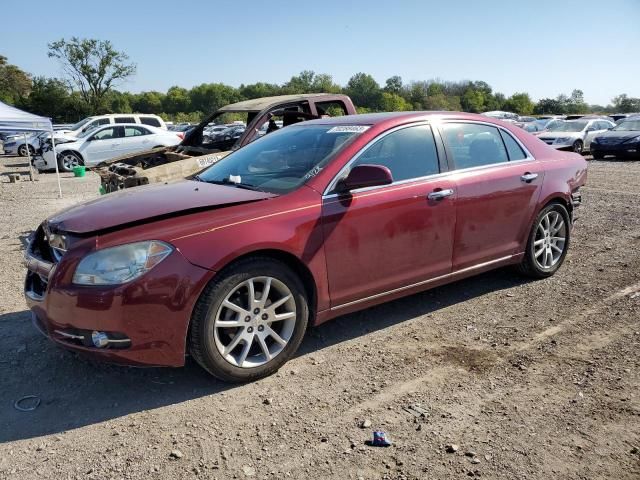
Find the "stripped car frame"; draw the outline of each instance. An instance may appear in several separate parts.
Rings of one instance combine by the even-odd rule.
[[[107,193],[146,184],[161,182],[168,182],[192,177],[230,153],[247,144],[264,134],[264,125],[277,117],[282,118],[282,127],[305,120],[321,118],[326,115],[349,115],[357,113],[351,100],[347,95],[318,93],[275,96],[248,100],[225,106],[216,111],[186,135],[182,143],[174,147],[162,147],[130,155],[120,156],[98,164],[95,171],[101,176],[101,192]],[[247,124],[245,131],[237,137],[230,137],[208,142],[203,132],[207,126],[226,114],[246,114]]]

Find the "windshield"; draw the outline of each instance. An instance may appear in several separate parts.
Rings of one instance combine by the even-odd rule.
[[[88,117],[84,119],[75,124],[68,129],[74,131],[75,131],[80,129],[90,121],[92,120],[92,117]]]
[[[309,125],[311,126],[293,126],[281,129],[263,137],[227,156],[198,176],[198,180],[210,183],[226,184],[243,188],[247,188],[281,194],[293,191],[309,179],[318,174],[339,151],[354,138],[369,127],[361,126]]]
[[[93,125],[86,130],[76,136],[76,138],[84,138],[86,137],[95,131],[100,125],[96,125]]]
[[[554,132],[579,132],[583,130],[586,126],[588,122],[574,122],[568,121],[570,122],[564,122],[553,125],[548,127],[548,130]]]
[[[640,131],[640,119],[637,119],[633,120],[627,120],[622,122],[613,128],[612,130],[617,131]]]

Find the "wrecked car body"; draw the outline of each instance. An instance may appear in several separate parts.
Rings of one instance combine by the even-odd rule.
[[[182,143],[174,147],[157,148],[132,155],[125,155],[97,164],[96,172],[101,176],[101,192],[107,193],[146,184],[173,181],[192,177],[233,151],[273,131],[302,121],[330,116],[352,115],[357,112],[349,96],[337,94],[298,94],[259,98],[231,104],[221,108],[208,117],[194,129],[188,133]],[[212,136],[208,135],[205,129],[212,124],[221,125],[232,125],[241,121],[247,128]]]

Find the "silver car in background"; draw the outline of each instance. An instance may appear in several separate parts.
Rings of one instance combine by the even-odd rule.
[[[538,138],[554,148],[561,150],[571,150],[577,153],[589,151],[591,143],[594,137],[616,126],[612,121],[596,118],[594,119],[584,119],[563,121],[554,125],[551,125],[549,129],[539,134]]]

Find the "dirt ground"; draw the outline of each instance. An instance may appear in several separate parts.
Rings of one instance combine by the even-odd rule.
[[[420,479],[470,478],[547,479],[640,479],[640,162],[591,161],[583,205],[566,262],[557,275],[544,281],[529,281],[503,269],[337,319],[310,332],[297,356],[274,376],[249,385],[231,386],[210,379],[192,360],[182,369],[134,369],[93,364],[57,348],[32,328],[22,295],[23,268],[21,262],[26,235],[46,217],[64,206],[97,196],[98,178],[91,173],[83,179],[63,178],[64,199],[58,199],[54,174],[40,175],[38,182],[0,183],[0,478],[23,479],[253,478]],[[365,446],[373,430],[384,430],[394,444],[387,449]],[[34,411],[20,412],[13,403],[25,395],[37,395],[41,403]],[[0,172],[27,169],[22,159],[0,157]]]

